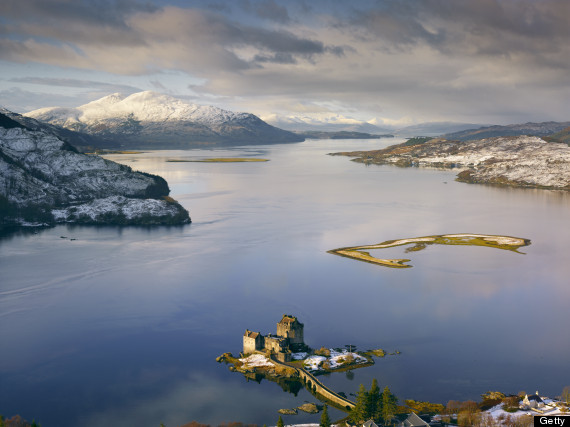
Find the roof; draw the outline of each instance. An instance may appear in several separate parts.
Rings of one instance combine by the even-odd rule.
[[[246,331],[244,334],[245,337],[253,338],[257,338],[260,334],[259,332],[255,332],[247,330]]]
[[[283,317],[279,323],[280,324],[288,324],[297,323],[300,325],[302,325],[295,316],[288,315],[284,314]]]
[[[363,425],[363,427],[378,427],[374,422],[373,420],[370,420],[366,421]]]
[[[429,424],[420,418],[417,414],[413,413],[412,412],[404,422],[403,425],[407,427],[412,427],[429,426]]]
[[[536,395],[531,395],[527,396],[528,400],[531,401],[543,402],[543,401],[540,396]]]
[[[292,323],[296,321],[297,319],[296,317],[287,315],[283,315],[283,317],[280,322],[281,323]]]

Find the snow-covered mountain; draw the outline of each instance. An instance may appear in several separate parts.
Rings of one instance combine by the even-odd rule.
[[[232,145],[293,142],[303,141],[299,136],[267,124],[256,116],[248,113],[237,113],[210,106],[203,106],[186,102],[180,99],[150,91],[146,91],[133,94],[127,97],[117,93],[102,98],[76,108],[48,107],[29,112],[23,115],[68,129],[101,137],[122,147],[155,148],[181,148],[205,144],[217,144]]]
[[[323,114],[308,116],[284,116],[273,114],[263,118],[269,123],[280,128],[292,131],[304,132],[308,131],[319,132],[360,132],[374,134],[387,134],[392,132],[394,128],[381,127],[371,123],[340,115],[341,114]]]
[[[384,122],[380,119],[375,118],[368,121],[363,121],[337,114],[326,113],[322,114],[292,116],[284,116],[273,114],[263,117],[267,122],[277,127],[299,133],[306,132],[359,132],[379,135],[384,134],[393,134],[403,137],[428,136],[437,136],[446,133],[454,132],[481,127],[481,125],[467,123],[447,122],[428,122],[405,126],[397,125]]]
[[[21,224],[25,222],[38,222],[50,224],[57,222],[69,222],[107,224],[177,224],[190,222],[188,212],[176,202],[163,198],[170,193],[166,181],[158,176],[133,171],[128,167],[99,157],[78,153],[75,148],[52,134],[42,131],[32,130],[5,115],[0,113],[0,229],[4,226]]]

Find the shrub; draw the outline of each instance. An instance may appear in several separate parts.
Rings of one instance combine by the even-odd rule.
[[[328,348],[322,347],[321,348],[317,350],[316,349],[314,353],[317,355],[322,356],[330,357],[330,351]]]

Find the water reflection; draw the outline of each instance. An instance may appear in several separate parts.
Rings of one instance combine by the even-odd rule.
[[[344,158],[327,156],[327,152],[374,149],[397,141],[309,141],[301,144],[228,150],[150,153],[108,156],[167,178],[174,198],[190,211],[194,224],[178,228],[54,227],[35,234],[17,234],[0,241],[0,341],[9,347],[0,354],[0,400],[7,415],[18,413],[47,425],[179,425],[193,420],[213,424],[231,421],[274,424],[280,408],[290,408],[315,399],[303,388],[294,395],[267,381],[247,381],[214,363],[217,356],[226,351],[241,351],[243,329],[252,324],[273,324],[276,314],[294,313],[306,320],[305,342],[314,348],[348,342],[363,348],[399,349],[402,354],[351,373],[319,377],[334,390],[349,395],[375,377],[402,399],[441,401],[474,398],[491,389],[515,393],[523,389],[558,395],[570,373],[566,355],[570,354],[569,315],[568,217],[570,198],[567,193],[471,185],[454,182],[454,172],[361,165]],[[325,251],[354,242],[384,241],[399,236],[432,236],[456,231],[525,237],[533,241],[524,255],[472,246],[432,245],[429,249],[413,253],[413,269],[393,270],[330,255]],[[265,163],[206,164],[164,162],[172,156],[242,157],[251,154],[271,159]],[[318,417],[301,414],[285,422],[318,422]]]

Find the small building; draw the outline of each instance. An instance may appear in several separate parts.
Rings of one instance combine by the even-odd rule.
[[[428,423],[421,418],[416,414],[414,413],[410,413],[406,419],[399,424],[400,427],[422,427],[429,426],[429,423]]]
[[[521,406],[528,409],[541,408],[545,406],[544,402],[540,396],[538,391],[533,395],[525,395],[525,396],[522,402]]]
[[[378,427],[373,420],[370,420],[366,421],[363,425],[363,427]]]

